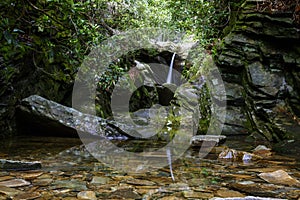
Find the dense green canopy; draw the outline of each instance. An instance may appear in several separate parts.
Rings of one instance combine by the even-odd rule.
[[[165,27],[183,31],[197,36],[203,44],[209,46],[213,39],[219,37],[221,28],[227,23],[227,14],[231,6],[226,2],[215,0],[206,1],[202,0],[193,0],[189,1],[183,0],[117,0],[110,1],[104,0],[2,0],[0,3],[0,40],[1,44],[0,51],[0,58],[1,68],[6,70],[1,70],[1,77],[4,84],[11,82],[24,67],[34,67],[56,81],[72,82],[79,66],[85,55],[88,54],[91,47],[95,46],[105,39],[118,32],[133,28],[154,26]],[[0,96],[4,93],[7,88],[0,88]]]

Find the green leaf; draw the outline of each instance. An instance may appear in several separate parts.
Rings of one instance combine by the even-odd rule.
[[[14,39],[12,35],[7,31],[5,30],[3,33],[4,37],[8,44],[12,44]]]

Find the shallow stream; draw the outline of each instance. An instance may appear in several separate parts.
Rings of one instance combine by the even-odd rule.
[[[43,164],[41,169],[29,171],[9,171],[1,170],[0,175],[0,199],[6,199],[10,197],[14,199],[166,199],[210,199],[214,197],[241,197],[248,196],[271,197],[290,199],[299,199],[300,195],[299,185],[292,185],[285,182],[270,183],[260,178],[259,174],[265,172],[273,172],[279,170],[286,171],[295,181],[300,180],[300,161],[294,158],[299,155],[279,155],[274,153],[271,157],[248,162],[218,159],[218,153],[224,147],[217,147],[205,158],[198,158],[197,149],[190,149],[179,159],[173,162],[175,181],[173,182],[170,176],[169,166],[143,173],[130,173],[117,170],[105,165],[94,158],[85,150],[80,139],[74,138],[23,136],[1,141],[0,154],[1,159],[33,161],[39,161]],[[224,145],[237,150],[249,151],[254,148],[249,144],[245,143],[243,138],[229,138]],[[129,148],[133,144],[138,145],[139,141],[131,141]],[[161,157],[165,155],[152,155]],[[122,145],[126,148],[126,144]]]

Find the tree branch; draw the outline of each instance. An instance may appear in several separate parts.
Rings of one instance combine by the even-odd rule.
[[[54,21],[58,23],[59,24],[64,27],[64,26],[61,22],[57,20],[53,17],[50,15],[45,11],[39,8],[30,2],[30,0],[26,0],[31,7],[40,12],[46,15]]]

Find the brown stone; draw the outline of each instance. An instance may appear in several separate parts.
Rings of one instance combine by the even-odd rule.
[[[184,190],[183,195],[185,198],[189,198],[204,199],[210,199],[214,197],[215,196],[211,193],[199,192],[189,191],[185,191]]]
[[[1,177],[0,178],[0,182],[10,180],[14,178],[15,177],[9,176],[3,176]]]
[[[272,154],[271,149],[266,147],[267,146],[262,145],[258,145],[253,151],[253,154],[266,158],[264,157],[270,157]]]
[[[79,192],[77,195],[77,198],[81,200],[97,200],[96,195],[94,191],[81,191],[83,192]]]
[[[226,188],[222,189],[221,189],[216,192],[216,196],[223,197],[223,198],[236,197],[244,197],[246,196],[241,193],[237,191],[226,189],[228,188],[224,189]]]
[[[166,196],[160,199],[163,200],[181,200],[184,198],[180,198],[175,196]]]
[[[22,193],[17,195],[13,197],[13,199],[20,200],[30,200],[35,199],[41,197],[41,194],[37,192],[33,192],[31,193],[25,192],[27,193]]]
[[[139,179],[129,179],[131,180],[127,180],[126,183],[133,185],[146,186],[151,186],[156,185],[156,183],[151,181]]]
[[[42,179],[38,178],[40,179],[35,179],[32,183],[34,184],[32,185],[42,186],[46,186],[50,185],[53,180],[54,179],[47,178],[43,179],[45,178]]]
[[[114,176],[113,179],[117,181],[119,181],[123,180],[124,182],[124,180],[133,179],[133,176]]]
[[[277,191],[281,189],[283,189],[285,188],[280,186],[274,185],[257,183],[250,181],[244,181],[242,182],[234,183],[230,184],[230,187],[236,190],[250,194],[256,196],[273,196],[277,194],[278,193]]]
[[[133,192],[133,188],[125,188],[123,189],[119,189],[113,192],[109,195],[109,198],[124,199],[138,199],[142,197],[134,191]]]
[[[147,186],[143,185],[145,186],[135,186],[135,188],[140,189],[147,189],[148,190],[152,189],[156,189],[159,187],[157,185]]]
[[[279,184],[291,186],[296,186],[300,187],[300,182],[296,179],[292,177],[286,172],[282,170],[277,170],[277,171],[266,173],[262,173],[258,175],[259,177],[268,182],[274,184]]]
[[[36,178],[42,175],[44,173],[40,171],[36,171],[38,172],[34,172],[26,173],[22,174],[22,177],[26,180],[31,180]]]
[[[253,176],[245,174],[224,174],[220,176],[224,178],[226,177],[227,178],[233,178],[237,180],[246,179],[252,179],[253,177]]]
[[[246,171],[253,172],[257,172],[261,173],[266,172],[272,172],[278,170],[282,168],[281,166],[275,166],[273,167],[259,168],[246,169]]]
[[[15,196],[15,195],[23,193],[24,192],[13,188],[11,188],[4,186],[0,186],[0,194],[4,194],[8,196]]]

